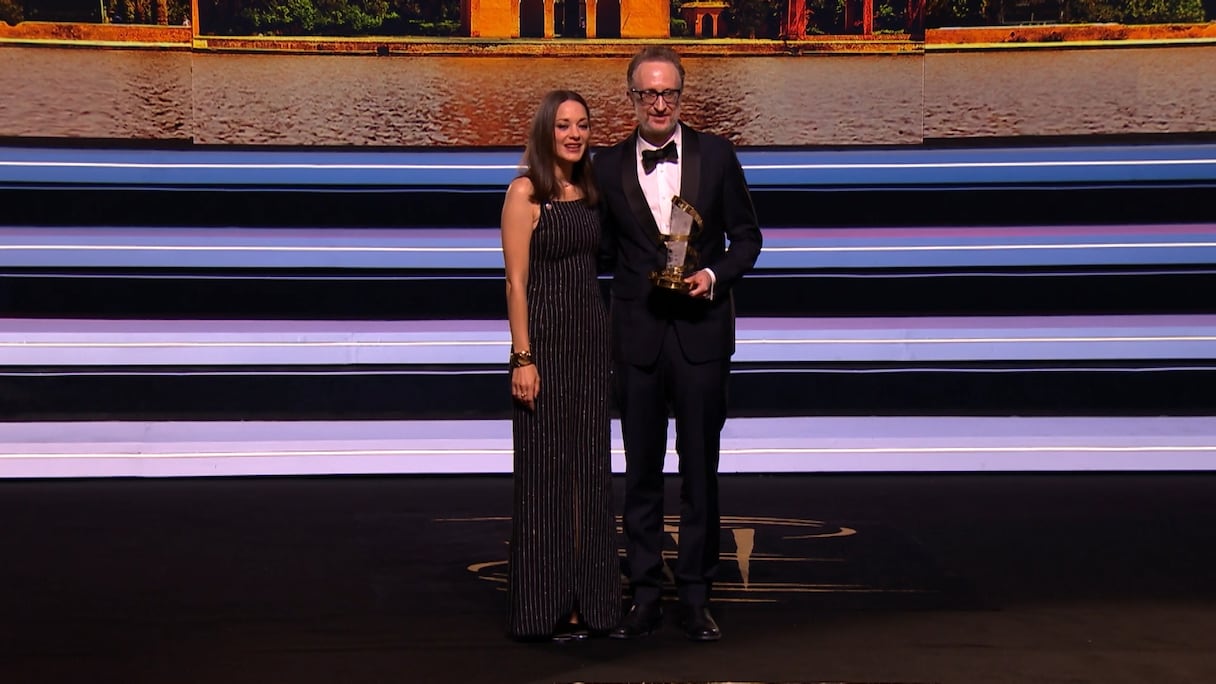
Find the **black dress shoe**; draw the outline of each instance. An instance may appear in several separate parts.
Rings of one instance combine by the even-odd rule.
[[[708,608],[689,609],[683,624],[687,638],[693,641],[704,642],[721,640],[721,631]]]
[[[609,633],[610,637],[620,639],[633,639],[649,635],[658,629],[662,621],[662,608],[656,603],[647,605],[634,604],[618,626]]]
[[[555,627],[551,640],[560,643],[582,641],[586,640],[591,636],[588,628],[581,623],[573,623],[565,621]]]

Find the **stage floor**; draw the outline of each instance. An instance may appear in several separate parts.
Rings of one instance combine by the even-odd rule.
[[[134,479],[0,481],[6,618],[0,627],[0,680],[7,682],[306,683],[418,682],[441,683],[640,682],[1155,682],[1216,682],[1216,594],[1211,579],[1216,553],[1216,475],[1209,473],[1011,475],[740,475],[723,477],[723,562],[716,608],[726,637],[717,644],[688,643],[670,622],[654,637],[636,643],[599,639],[581,645],[519,644],[504,636],[503,566],[510,516],[510,478],[505,476]]]

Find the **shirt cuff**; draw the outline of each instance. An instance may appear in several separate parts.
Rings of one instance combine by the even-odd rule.
[[[709,274],[711,280],[711,284],[709,290],[707,298],[712,301],[714,299],[716,283],[716,275],[712,269],[707,267],[708,268],[702,269]]]

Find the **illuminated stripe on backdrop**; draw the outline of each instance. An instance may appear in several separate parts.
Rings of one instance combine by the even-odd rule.
[[[406,421],[288,422],[73,423],[69,429],[53,423],[0,424],[0,477],[135,476],[360,473],[509,473],[512,465],[510,421]],[[1122,470],[1216,470],[1216,417],[1025,418],[901,417],[847,418],[736,418],[728,420],[723,435],[722,472],[936,472]],[[623,472],[624,461],[618,422],[612,422],[614,472]],[[669,442],[668,472],[678,468],[673,443]]]
[[[373,234],[360,230],[285,230],[171,228],[141,229],[96,227],[89,230],[88,243],[81,241],[80,230],[49,227],[0,227],[0,267],[23,268],[80,267],[159,268],[260,268],[272,271],[312,267],[362,269],[415,269],[437,272],[446,269],[502,270],[499,231],[492,228],[448,229],[423,228],[382,230]],[[1089,234],[1079,236],[1062,227],[1060,235],[1024,234],[1017,228],[955,228],[949,236],[940,230],[826,229],[819,235],[808,229],[766,229],[766,245],[757,263],[757,270],[835,268],[1117,265],[1216,263],[1216,224],[1161,225],[1112,227],[1117,235]]]
[[[491,186],[504,188],[519,167],[520,152],[486,151],[378,152],[227,151],[83,150],[0,148],[0,182],[92,183],[110,185],[136,182],[153,186],[213,184],[218,187],[254,185],[305,186],[315,184],[382,187]],[[1216,145],[1164,145],[969,149],[903,149],[834,151],[741,149],[739,155],[753,187],[793,185],[915,185],[950,184],[1151,181],[1216,180]],[[374,155],[377,163],[365,161]]]
[[[252,364],[348,365],[473,364],[500,366],[510,339],[503,321],[106,321],[102,320],[16,319],[0,322],[0,345],[7,366],[169,365],[186,366],[218,366]],[[1054,360],[1216,359],[1216,316],[1207,315],[1024,317],[809,318],[741,318],[737,325],[737,362],[916,362]]]

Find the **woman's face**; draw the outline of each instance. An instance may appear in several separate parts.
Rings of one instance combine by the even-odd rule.
[[[554,128],[554,138],[556,154],[560,160],[572,163],[579,161],[587,151],[590,132],[589,116],[584,106],[575,100],[569,100],[560,104],[556,113]]]

